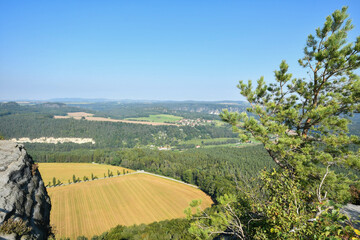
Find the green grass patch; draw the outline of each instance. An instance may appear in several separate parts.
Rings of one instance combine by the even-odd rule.
[[[193,139],[179,142],[179,145],[190,145],[199,146],[203,148],[220,147],[240,147],[254,145],[259,144],[259,142],[254,139],[250,139],[250,141],[246,143],[240,142],[242,141],[238,138],[216,138],[212,139]]]
[[[149,115],[149,117],[130,118],[128,118],[125,120],[140,121],[154,122],[163,123],[173,123],[178,121],[182,119],[183,117],[176,116],[174,115],[162,114],[159,114],[155,115]]]

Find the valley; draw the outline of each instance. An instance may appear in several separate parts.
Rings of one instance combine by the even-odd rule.
[[[77,239],[80,235],[90,239],[112,239],[112,235],[136,236],[149,235],[153,239],[159,239],[163,236],[181,236],[185,239],[192,239],[188,232],[191,220],[186,219],[184,211],[194,199],[202,199],[201,209],[211,213],[217,210],[210,205],[218,203],[218,199],[226,194],[238,194],[238,189],[252,189],[260,186],[259,175],[264,169],[273,170],[277,168],[259,140],[253,137],[243,142],[229,125],[212,113],[227,107],[242,109],[247,106],[240,103],[165,103],[84,103],[78,104],[49,103],[19,104],[11,102],[0,104],[0,135],[17,142],[22,142],[36,163],[46,186],[52,202],[51,221],[57,238]],[[355,115],[353,128],[358,129],[358,115]],[[109,238],[95,238],[109,234]],[[355,178],[358,172],[353,172]]]

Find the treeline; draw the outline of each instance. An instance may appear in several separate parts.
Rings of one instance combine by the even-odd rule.
[[[202,142],[203,145],[220,145],[232,143],[239,143],[240,141],[240,139],[225,139],[227,140],[219,141],[212,141]]]
[[[252,177],[265,167],[270,169],[275,167],[273,163],[261,145],[242,148],[220,147],[201,149],[196,149],[180,152],[133,148],[117,151],[102,149],[97,149],[92,151],[78,150],[67,152],[43,152],[29,151],[36,162],[93,162],[110,164],[132,169],[137,170],[142,170],[174,178],[198,186],[215,200],[218,196],[235,191],[236,179],[240,185],[242,179],[248,179]]]
[[[30,114],[28,113],[42,114],[46,116],[61,115],[65,115],[69,112],[75,112],[84,111],[84,109],[76,107],[69,106],[63,103],[44,103],[32,105],[27,105],[23,106],[15,102],[7,102],[5,103],[0,103],[0,116],[4,116],[14,114]]]
[[[68,179],[67,183],[64,183],[54,177],[53,178],[51,183],[51,181],[46,184],[46,187],[53,187],[60,186],[66,184],[71,184],[89,181],[91,181],[99,179],[100,178],[92,173],[91,173],[90,177],[86,176],[81,177],[83,178],[78,177],[74,174],[73,173],[72,180]],[[106,174],[105,172],[102,178],[108,178],[122,175],[129,174],[129,171],[124,169],[123,168],[122,172],[118,170],[115,173],[108,169]]]
[[[110,240],[117,239],[130,240],[149,239],[166,240],[170,239],[187,240],[191,240],[194,238],[189,234],[188,229],[190,226],[190,222],[186,219],[174,219],[170,220],[166,220],[152,223],[147,225],[143,224],[130,226],[125,226],[119,225],[100,235],[96,235],[90,238],[83,236],[77,237],[77,240]],[[62,238],[59,240],[70,240],[70,238]]]

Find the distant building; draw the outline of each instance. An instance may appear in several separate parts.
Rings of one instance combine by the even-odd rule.
[[[158,150],[171,150],[171,148],[169,147],[158,147]]]

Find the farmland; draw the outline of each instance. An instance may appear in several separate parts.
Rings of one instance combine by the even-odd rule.
[[[188,146],[195,146],[203,148],[224,147],[246,147],[255,145],[259,144],[259,142],[252,138],[251,138],[249,142],[241,142],[241,140],[237,138],[215,138],[211,139],[194,139],[182,141],[178,142],[181,147]]]
[[[70,237],[73,239],[80,235],[84,235],[88,237],[101,233],[119,224],[129,226],[134,224],[147,223],[174,218],[185,217],[184,210],[193,199],[202,199],[202,209],[209,207],[212,203],[211,198],[198,189],[187,185],[147,174],[140,173],[136,174],[128,175],[57,187],[47,189],[52,203],[51,220],[51,224],[55,226],[56,235],[58,238],[63,237]]]
[[[182,117],[178,117],[176,116],[163,114],[157,115],[150,115],[150,117],[146,118],[140,118],[123,120],[101,117],[94,117],[93,114],[88,113],[84,112],[72,112],[74,113],[69,113],[65,116],[54,116],[54,119],[68,119],[73,118],[77,120],[81,120],[82,119],[90,121],[109,122],[117,122],[128,123],[137,124],[152,125],[157,126],[164,125],[173,126],[171,125],[178,126],[167,122],[174,122],[179,120],[183,118]]]
[[[83,177],[86,176],[90,178],[91,174],[93,174],[99,178],[103,178],[104,174],[108,175],[108,170],[112,171],[115,176],[118,170],[122,175],[124,170],[129,172],[133,172],[133,170],[127,169],[120,167],[108,165],[87,163],[39,163],[39,170],[42,176],[44,183],[47,184],[52,181],[54,177],[64,183],[68,183],[68,180],[72,181],[73,175],[80,178],[82,180]]]
[[[164,122],[170,123],[174,123],[184,118],[182,117],[172,115],[164,114],[158,114],[156,115],[149,115],[149,117],[130,118],[129,118],[126,120],[139,121],[146,121],[151,122],[166,123]]]

